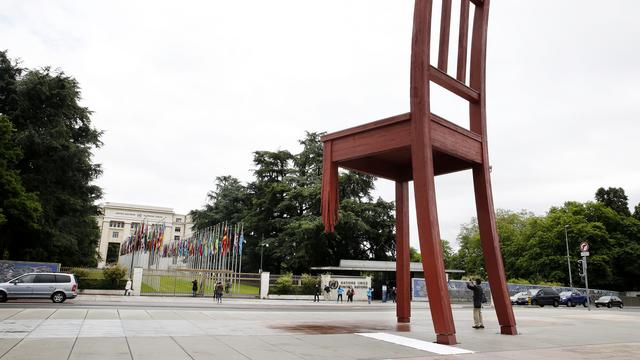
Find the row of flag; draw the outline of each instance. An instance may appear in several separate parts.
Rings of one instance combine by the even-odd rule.
[[[132,234],[123,243],[120,250],[120,255],[125,255],[134,252],[140,251],[163,257],[176,257],[198,256],[225,255],[232,250],[234,254],[242,255],[243,248],[245,241],[242,224],[238,224],[229,226],[225,223],[216,225],[196,232],[192,237],[174,241],[164,245],[164,235],[166,228],[164,224],[142,225]]]

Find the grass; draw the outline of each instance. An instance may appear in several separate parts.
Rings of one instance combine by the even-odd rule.
[[[188,278],[184,278],[169,276],[155,275],[147,276],[143,276],[143,281],[141,289],[141,293],[154,294],[179,295],[192,294],[192,279]],[[259,295],[259,286],[254,285],[241,282],[239,288],[239,294],[246,295]],[[204,296],[213,296],[213,286],[211,282],[204,290]],[[156,288],[153,284],[155,281],[159,286]],[[201,288],[197,293],[203,294]]]

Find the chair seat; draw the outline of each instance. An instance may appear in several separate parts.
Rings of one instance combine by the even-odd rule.
[[[403,114],[328,134],[322,137],[323,142],[331,142],[332,161],[341,167],[362,172],[396,181],[408,181],[413,179],[411,161],[411,118],[410,113]],[[482,145],[480,136],[434,114],[431,114],[431,138],[433,150],[434,170],[435,175],[439,175],[469,169],[474,165],[482,163]]]

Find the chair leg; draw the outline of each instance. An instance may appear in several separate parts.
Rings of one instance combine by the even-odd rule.
[[[501,334],[513,335],[517,335],[515,319],[507,289],[506,279],[497,231],[496,224],[488,165],[484,164],[473,167],[473,173],[474,187],[476,202],[477,214],[485,265],[488,277],[494,304],[500,327]]]
[[[430,144],[426,144],[418,142],[412,146],[412,160],[416,209],[420,247],[430,309],[433,321],[438,343],[451,345],[456,343],[455,328],[446,279],[444,260],[440,238],[435,195],[435,187],[432,154]]]
[[[397,322],[402,323],[409,323],[411,310],[410,279],[410,256],[409,233],[409,222],[408,181],[397,181],[396,184],[396,299]]]

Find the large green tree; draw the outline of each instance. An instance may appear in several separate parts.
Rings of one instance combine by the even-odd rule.
[[[196,224],[206,226],[217,221],[229,220],[242,213],[245,225],[246,250],[243,254],[243,268],[249,271],[259,270],[261,254],[265,270],[276,272],[292,271],[298,273],[308,271],[311,266],[337,265],[340,259],[370,259],[387,260],[392,259],[395,253],[393,232],[395,223],[393,203],[373,198],[374,178],[363,174],[344,172],[340,174],[340,220],[334,234],[325,234],[320,215],[320,198],[322,167],[322,144],[319,133],[307,133],[299,142],[303,150],[296,154],[286,150],[272,151],[255,151],[254,156],[254,180],[246,184],[246,193],[240,190],[243,185],[234,185],[232,193],[244,194],[235,198],[247,205],[241,211],[236,209],[228,213],[215,212],[223,202],[220,189],[210,193],[208,205],[204,209],[191,212],[197,219]]]
[[[76,80],[62,72],[46,68],[35,70],[22,69],[8,58],[6,52],[0,52],[0,108],[15,130],[14,143],[23,155],[16,163],[24,188],[29,193],[36,194],[42,210],[38,228],[24,228],[21,234],[4,234],[5,251],[10,259],[56,261],[68,265],[95,265],[99,232],[95,219],[99,212],[96,202],[102,195],[101,189],[92,183],[101,173],[100,166],[91,162],[92,151],[101,145],[100,138],[101,133],[92,126],[88,109],[80,105],[80,87]]]
[[[628,203],[628,198],[623,188],[610,187],[606,189],[602,187],[597,190],[595,196],[596,201],[612,209],[618,213],[623,216],[629,216],[630,214]]]

